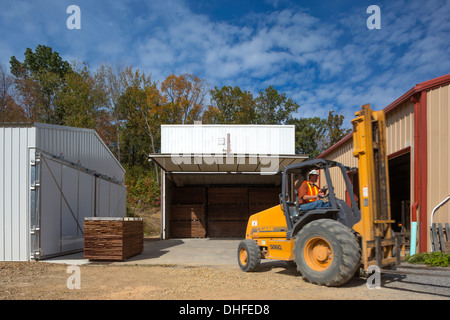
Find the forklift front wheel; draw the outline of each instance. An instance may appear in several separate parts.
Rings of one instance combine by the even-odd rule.
[[[259,264],[261,259],[261,255],[259,245],[253,240],[247,239],[240,242],[238,247],[237,254],[238,262],[241,269],[246,272],[250,272],[255,270]]]
[[[320,219],[308,223],[297,235],[295,242],[295,257],[297,265],[297,269],[301,272],[303,278],[313,283],[329,286],[338,286],[343,284],[349,280],[355,273],[360,261],[360,254],[359,245],[351,230],[337,221],[329,219]]]

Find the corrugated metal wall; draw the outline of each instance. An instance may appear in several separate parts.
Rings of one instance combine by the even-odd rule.
[[[414,104],[409,101],[404,103],[397,108],[393,110],[386,114],[386,138],[387,154],[389,155],[406,148],[411,146],[414,142]]]
[[[350,139],[342,145],[331,153],[325,157],[326,159],[333,160],[341,163],[347,166],[352,167],[358,167],[357,159],[353,155],[353,141],[354,140]],[[335,167],[335,168],[330,169],[330,173],[333,184],[335,191],[336,196],[341,199],[345,199],[345,192],[346,188],[344,178],[343,180],[342,174],[339,168]],[[322,171],[320,178],[320,182],[321,186],[326,185],[326,180],[324,175]]]
[[[386,114],[386,134],[387,154],[389,155],[411,146],[414,141],[414,105],[410,102],[406,102],[394,110]],[[353,155],[353,138],[351,138],[337,149],[326,155],[325,159],[328,159],[340,162],[347,166],[354,167],[358,167],[358,161]],[[340,198],[345,199],[345,185],[343,179],[339,179],[340,174],[335,168],[331,177],[337,181],[335,188],[336,194]],[[413,181],[413,170],[411,170],[411,181]],[[325,181],[323,176],[321,181]],[[413,159],[412,154],[410,159]]]
[[[427,93],[427,125],[428,131],[427,138],[428,156],[427,161],[428,179],[427,184],[428,188],[427,209],[429,220],[433,208],[446,198],[450,193],[450,97],[450,84],[442,87],[431,90]],[[436,211],[433,222],[440,223],[450,222],[450,201]]]
[[[82,233],[76,222],[80,225],[85,216],[126,216],[126,186],[123,185],[124,173],[123,169],[103,142],[93,130],[80,129],[38,124],[13,124],[0,126],[0,261],[29,261],[32,254],[42,249],[44,256],[83,248]],[[90,169],[107,176],[94,177]],[[117,183],[111,182],[110,178],[115,179]],[[42,152],[39,159],[35,157]],[[63,158],[55,158],[63,154]]]
[[[227,153],[228,137],[228,133],[230,137],[231,154],[263,154],[268,155],[270,154],[295,155],[295,126],[287,125],[200,125],[161,125],[161,154],[223,154]]]
[[[28,182],[29,178],[29,157],[27,146],[34,144],[35,132],[35,128],[22,128],[0,127],[0,261],[27,261],[29,258],[29,252],[28,248],[29,242],[28,208],[29,204],[28,199],[29,186]]]
[[[90,129],[73,128],[67,127],[42,124],[36,123],[35,125],[37,129],[36,138],[36,147],[51,154],[58,156],[62,155],[65,160],[77,163],[84,167],[118,180],[119,181],[124,181],[124,170],[117,160],[95,131]]]
[[[34,250],[39,250],[39,259],[84,249],[84,218],[93,216],[104,217],[118,217],[125,216],[126,208],[125,186],[110,182],[80,170],[74,166],[67,165],[67,163],[57,159],[51,159],[45,155],[41,155],[40,168],[40,205],[39,209],[40,231],[39,245]]]

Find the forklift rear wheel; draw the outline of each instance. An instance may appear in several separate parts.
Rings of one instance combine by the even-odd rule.
[[[238,248],[237,252],[237,256],[240,268],[245,272],[249,272],[254,271],[259,264],[261,259],[261,255],[259,245],[253,240],[247,239],[240,242]]]
[[[334,220],[328,219],[320,219],[311,222],[301,229],[296,238],[295,243],[295,259],[297,264],[297,268],[301,273],[303,278],[313,283],[329,286],[338,286],[343,284],[353,277],[356,271],[360,261],[360,252],[358,243],[351,230],[342,224]]]

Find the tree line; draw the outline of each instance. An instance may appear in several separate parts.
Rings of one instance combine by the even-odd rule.
[[[152,80],[151,75],[132,67],[115,67],[105,64],[93,71],[87,63],[76,61],[70,63],[62,59],[58,52],[47,46],[39,45],[34,50],[27,48],[22,62],[13,56],[9,62],[9,71],[6,64],[0,63],[0,122],[37,122],[93,129],[97,131],[104,141],[127,170],[129,178],[138,181],[142,175],[150,175],[148,183],[157,194],[158,178],[157,172],[148,161],[147,154],[160,152],[160,124],[190,124],[200,120],[204,124],[294,124],[296,129],[296,154],[306,154],[312,159],[338,141],[350,131],[342,127],[344,118],[330,110],[327,118],[316,117],[310,118],[295,117],[302,112],[300,105],[285,94],[278,92],[272,85],[255,95],[236,86],[210,87],[205,81],[192,74],[170,75],[160,83]]]

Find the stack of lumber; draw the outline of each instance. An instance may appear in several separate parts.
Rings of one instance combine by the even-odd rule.
[[[175,189],[173,195],[172,204],[206,204],[206,187],[179,187]]]
[[[248,187],[209,187],[208,190],[208,203],[213,204],[239,204],[244,205],[248,203]]]
[[[204,237],[206,236],[205,215],[205,205],[203,204],[191,205],[193,204],[180,204],[176,205],[171,205],[171,212],[170,231],[171,237],[189,238]]]
[[[246,227],[248,219],[248,187],[210,187],[208,190],[208,233],[210,237],[237,237],[241,238],[245,236]]]
[[[253,187],[249,189],[249,216],[272,207],[278,205],[279,201],[278,197],[280,192],[281,192],[280,187]]]
[[[171,194],[170,205],[170,218],[169,222],[170,238],[193,238],[197,237],[202,238],[207,236],[212,238],[227,237],[240,238],[245,237],[245,233],[249,216],[253,214],[269,208],[279,204],[278,197],[280,191],[280,187],[217,186],[197,187],[175,187]]]
[[[202,187],[184,187],[180,188],[176,188],[174,193],[170,210],[170,238],[202,238],[206,236],[206,188]]]
[[[91,260],[115,260],[122,261],[139,254],[143,251],[143,223],[142,218],[113,218],[91,217],[84,220],[84,258]]]

